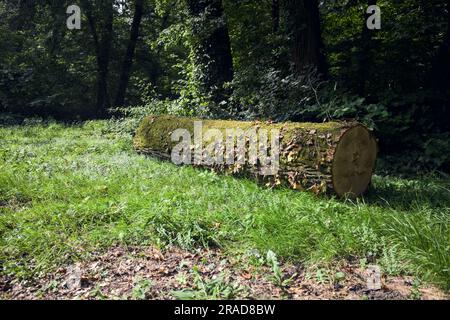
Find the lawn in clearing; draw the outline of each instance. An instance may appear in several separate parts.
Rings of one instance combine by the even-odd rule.
[[[219,175],[209,171],[177,166],[137,155],[132,149],[131,137],[116,130],[111,121],[93,121],[73,125],[29,121],[20,126],[1,126],[0,132],[0,272],[10,277],[25,278],[57,269],[61,265],[86,260],[94,252],[105,250],[115,245],[128,246],[156,246],[160,248],[175,246],[188,251],[197,248],[219,247],[223,253],[237,256],[259,251],[263,257],[270,249],[282,261],[301,263],[309,268],[331,269],[345,261],[358,261],[362,264],[378,264],[387,275],[411,275],[424,282],[436,284],[445,289],[450,289],[450,182],[441,179],[423,178],[411,180],[375,176],[370,192],[362,199],[352,202],[283,189],[270,190],[250,181]]]

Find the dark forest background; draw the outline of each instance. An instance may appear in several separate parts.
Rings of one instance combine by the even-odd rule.
[[[94,118],[121,117],[134,110],[149,113],[162,113],[219,118],[254,119],[281,121],[320,121],[355,118],[374,129],[380,140],[383,167],[400,172],[414,172],[425,170],[450,171],[450,0],[325,0],[138,0],[130,1],[97,0],[68,1],[58,0],[0,0],[0,112],[28,117],[32,116],[49,117],[64,120],[80,120]],[[370,30],[366,27],[367,7],[376,4],[382,9],[382,30]],[[68,5],[80,5],[82,15],[81,30],[69,30],[66,25]]]

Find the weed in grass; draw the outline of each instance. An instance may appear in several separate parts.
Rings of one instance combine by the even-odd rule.
[[[143,300],[148,299],[151,292],[152,287],[152,283],[151,280],[147,279],[136,279],[132,292],[132,298],[136,300]]]
[[[98,285],[97,284],[89,293],[89,297],[98,300],[107,300],[108,298],[102,291],[100,286]]]
[[[273,274],[272,275],[269,279],[277,286],[283,289],[289,286],[293,279],[296,275],[294,275],[289,278],[285,278],[279,265],[279,263],[275,253],[273,251],[269,250],[267,253],[266,257],[266,261],[268,265],[271,269]]]
[[[320,268],[318,269],[317,270],[315,275],[316,281],[320,284],[326,284],[330,282],[330,277],[325,269]]]
[[[192,271],[194,286],[194,290],[187,290],[173,291],[172,294],[176,299],[183,300],[206,300],[213,299],[211,300],[223,299],[228,300],[236,298],[238,294],[245,290],[236,282],[231,282],[229,279],[229,275],[225,272],[215,275],[210,279],[205,279],[199,272],[197,267],[194,267]]]
[[[334,282],[339,284],[341,282],[344,280],[345,280],[346,276],[344,272],[336,272],[334,276]]]
[[[420,282],[418,279],[414,279],[413,283],[413,287],[411,291],[410,297],[408,297],[412,300],[419,300],[422,298],[422,294],[420,290],[421,283]]]

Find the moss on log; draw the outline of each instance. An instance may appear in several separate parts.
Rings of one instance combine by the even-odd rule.
[[[267,132],[279,132],[279,167],[275,175],[264,175],[261,170],[261,163],[240,162],[236,161],[232,164],[221,164],[196,162],[195,166],[210,167],[217,171],[253,178],[270,186],[285,185],[297,190],[309,190],[317,194],[324,193],[331,193],[340,196],[357,197],[366,191],[370,183],[375,164],[377,152],[377,143],[371,132],[361,124],[356,122],[298,123],[291,122],[275,123],[214,120],[205,120],[168,116],[149,116],[144,119],[137,130],[134,140],[134,148],[138,152],[154,156],[161,159],[170,160],[172,151],[179,141],[172,141],[172,133],[179,128],[185,129],[194,138],[194,121],[202,121],[202,133],[214,128],[221,133],[225,140],[229,135],[228,129],[240,129],[245,132],[253,131],[259,133],[263,128]],[[191,150],[198,150],[202,153],[212,152],[206,148],[207,143],[190,143]],[[252,138],[246,137],[246,147]],[[237,146],[233,143],[236,152]],[[271,133],[267,139],[270,141]],[[221,147],[224,152],[226,147]]]

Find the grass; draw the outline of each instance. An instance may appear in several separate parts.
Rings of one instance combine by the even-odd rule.
[[[115,126],[106,121],[93,121],[75,125],[53,123],[29,122],[19,126],[11,125],[0,127],[0,272],[18,277],[27,277],[54,269],[62,264],[88,258],[91,251],[103,249],[113,244],[155,244],[161,246],[173,244],[189,250],[199,246],[220,246],[226,252],[235,254],[257,249],[264,254],[271,249],[279,259],[297,261],[319,269],[345,259],[359,259],[380,265],[385,273],[414,275],[425,281],[450,290],[450,181],[428,178],[405,180],[387,177],[375,177],[372,189],[366,197],[355,202],[325,198],[285,189],[269,190],[250,181],[217,175],[208,171],[176,166],[137,155],[132,151],[130,137],[115,130]]]

